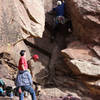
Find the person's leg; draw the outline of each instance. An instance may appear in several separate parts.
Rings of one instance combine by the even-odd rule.
[[[55,38],[56,40],[56,36],[58,29],[58,23],[59,25],[58,21],[58,17],[54,18],[54,23],[53,30],[52,30],[50,39],[51,43],[54,42]]]
[[[32,100],[36,100],[36,97],[34,89],[30,86],[26,86],[25,85],[24,90],[30,93],[32,98]]]
[[[36,100],[36,97],[35,92],[31,86],[30,91],[29,89],[32,99],[32,100]]]
[[[51,34],[51,42],[53,42],[56,38],[57,33],[59,30],[59,24],[56,24],[54,28],[52,33]]]
[[[24,100],[24,93],[23,91],[20,95],[19,93],[19,100]]]

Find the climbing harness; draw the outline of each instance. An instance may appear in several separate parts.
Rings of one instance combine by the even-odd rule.
[[[65,22],[65,17],[63,16],[58,16],[54,19],[57,25],[58,24],[65,24],[66,20]]]

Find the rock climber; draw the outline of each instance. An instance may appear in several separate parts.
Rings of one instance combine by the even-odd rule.
[[[58,31],[61,24],[65,24],[64,12],[65,4],[65,3],[61,1],[57,1],[57,7],[53,8],[53,11],[57,12],[56,13],[55,24],[54,31],[51,35],[51,40],[53,40],[57,37],[56,36],[57,29]]]
[[[54,19],[55,25],[53,31],[51,34],[51,43],[56,37],[56,33],[58,32],[62,25],[64,25],[66,23],[65,14],[65,4],[64,0],[58,0],[57,3],[57,7],[53,8],[53,11],[55,11],[56,15],[55,21]],[[68,20],[67,23],[68,32],[72,32],[71,27],[71,20]]]

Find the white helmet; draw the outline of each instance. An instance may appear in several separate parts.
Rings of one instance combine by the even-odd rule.
[[[61,1],[57,1],[57,5],[61,5],[63,3]]]

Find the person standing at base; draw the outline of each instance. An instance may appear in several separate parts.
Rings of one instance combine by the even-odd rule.
[[[34,89],[32,87],[33,83],[32,82],[32,78],[30,72],[26,70],[22,71],[19,71],[16,78],[15,83],[16,87],[20,89],[18,89],[19,91],[19,100],[24,100],[24,91],[25,91],[29,92],[32,98],[32,100],[36,100],[36,97]]]
[[[19,61],[18,70],[20,71],[27,70],[28,69],[28,65],[26,59],[26,51],[25,50],[21,50],[20,52],[20,56],[21,56]]]

